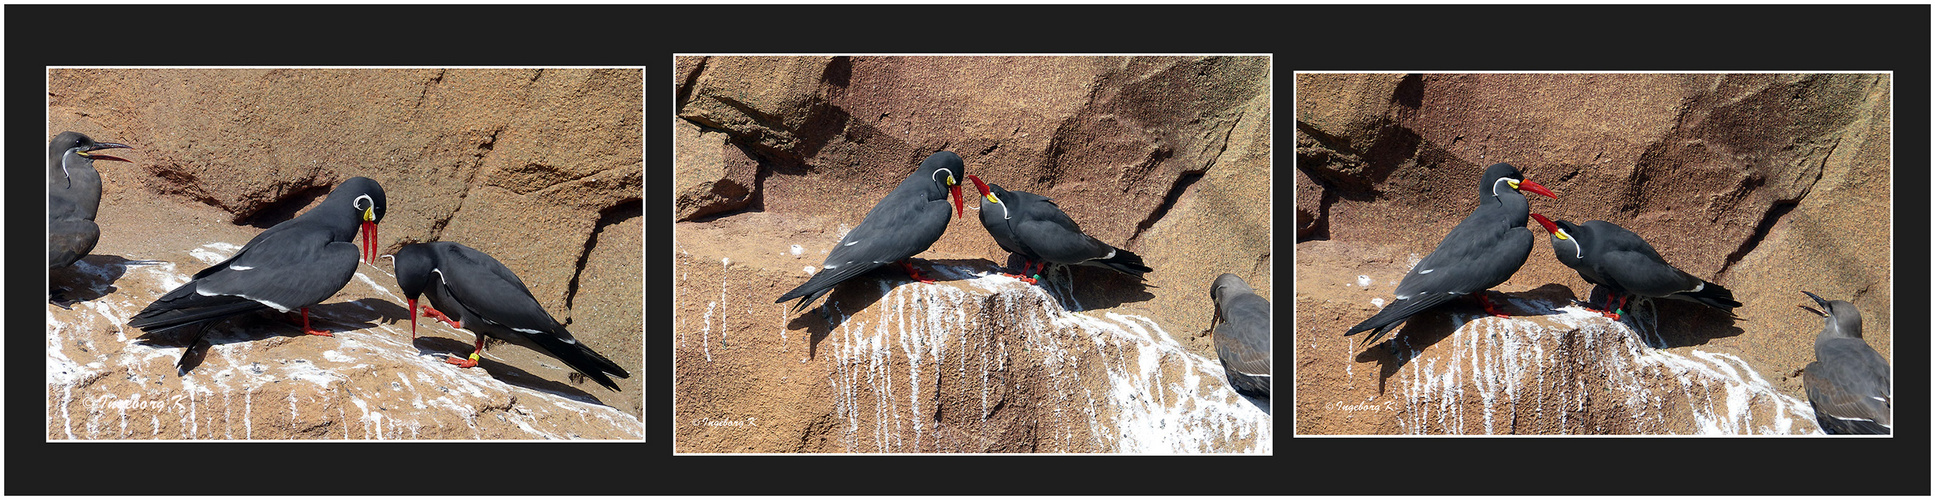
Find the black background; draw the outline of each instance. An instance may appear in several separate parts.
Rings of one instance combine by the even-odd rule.
[[[45,66],[139,65],[146,66],[646,66],[648,213],[649,257],[670,253],[670,204],[657,197],[672,175],[671,115],[673,54],[874,53],[1272,53],[1277,169],[1294,157],[1292,75],[1299,70],[1894,71],[1895,189],[1903,200],[1896,238],[1897,303],[1915,310],[1927,304],[1928,252],[1930,6],[1553,6],[1285,5],[1203,6],[913,6],[611,5],[601,6],[111,6],[7,5],[6,13],[7,141],[7,294],[5,494],[1276,494],[1930,494],[1928,328],[1920,315],[1896,315],[1897,435],[1893,438],[1292,438],[1293,404],[1284,390],[1273,456],[672,456],[671,360],[655,339],[668,338],[667,319],[647,327],[647,443],[46,443],[43,341],[32,334],[45,288],[25,280],[42,274],[40,166],[45,145]],[[648,302],[669,310],[668,289],[652,285]],[[647,283],[663,283],[664,266],[647,266]],[[1278,175],[1276,193],[1293,193],[1292,176]]]

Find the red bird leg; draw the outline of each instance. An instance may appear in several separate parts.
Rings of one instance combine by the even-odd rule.
[[[477,366],[484,346],[485,338],[482,334],[477,335],[476,350],[467,358],[460,358],[453,356],[448,357],[445,362],[456,366],[460,368],[468,368]]]
[[[302,328],[305,334],[322,336],[333,337],[332,333],[326,330],[313,329],[310,327],[308,314],[306,306],[300,310],[304,321],[303,322]]]
[[[912,266],[909,262],[905,260],[898,261],[911,278],[920,282],[930,284],[935,283],[935,281],[921,275],[916,268]]]
[[[443,313],[433,308],[433,307],[425,303],[423,310],[425,316],[439,320],[454,328],[462,328],[460,321],[453,320]]]
[[[1581,302],[1584,309],[1590,312],[1597,313],[1608,317],[1612,317],[1609,309],[1611,305],[1611,297],[1607,296],[1607,309],[1602,309],[1598,307],[1598,305],[1593,303],[1589,300]]]
[[[1620,319],[1623,314],[1624,316],[1623,307],[1629,298],[1629,296],[1625,294],[1620,294],[1619,299],[1620,299],[1619,306],[1615,307],[1611,307],[1611,297],[1608,298],[1608,304],[1610,312],[1606,313],[1608,317],[1616,321]]]
[[[1036,280],[1026,275],[1028,267],[1033,263],[1024,258],[1024,264],[1021,270],[1023,274],[1017,274],[1006,272],[1005,270],[1001,273],[1002,275],[1015,278],[1030,284],[1035,284]]]
[[[1478,295],[1483,309],[1490,314],[1498,317],[1509,318],[1511,316],[1500,311],[1489,298],[1488,294],[1481,291]]]

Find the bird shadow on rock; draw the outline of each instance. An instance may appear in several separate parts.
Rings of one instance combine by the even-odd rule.
[[[265,309],[217,320],[205,327],[191,325],[164,332],[144,332],[135,338],[136,344],[157,348],[183,347],[187,349],[177,362],[178,375],[184,375],[200,365],[208,350],[217,345],[258,341],[276,337],[289,337],[298,339],[311,336],[303,332],[300,313],[283,313]],[[329,327],[333,320],[316,321],[315,308],[311,308],[311,327],[339,334],[342,330]],[[202,333],[196,339],[198,330]]]
[[[50,292],[50,303],[66,308],[75,303],[91,301],[118,291],[114,283],[125,275],[129,266],[155,264],[159,261],[131,261],[117,255],[88,255],[70,265],[49,270],[48,281]]]
[[[794,312],[790,305],[786,312],[793,317],[786,326],[790,330],[804,329],[808,331],[809,352],[808,360],[816,356],[817,344],[855,314],[865,310],[901,286],[937,286],[941,283],[975,278],[973,274],[961,271],[963,263],[984,263],[988,261],[978,260],[933,260],[915,264],[916,268],[927,268],[923,275],[937,283],[929,284],[913,281],[896,263],[882,266],[840,283],[820,299],[822,303]]]
[[[1258,397],[1238,391],[1238,395],[1247,402],[1257,407],[1267,415],[1271,415],[1271,400],[1268,396]]]
[[[1379,364],[1379,395],[1384,393],[1388,380],[1403,366],[1420,355],[1428,348],[1447,338],[1471,322],[1490,317],[1483,309],[1479,300],[1473,294],[1463,298],[1431,308],[1412,316],[1378,345],[1363,350],[1354,357],[1355,362],[1375,362]],[[1515,318],[1558,314],[1556,305],[1564,302],[1556,297],[1570,297],[1574,294],[1567,286],[1556,284],[1547,284],[1531,290],[1509,294],[1492,291],[1483,292],[1507,314]]]
[[[1125,303],[1149,301],[1155,297],[1146,290],[1156,286],[1139,278],[1107,269],[1090,266],[1062,266],[1050,265],[1048,270],[1043,271],[1035,285],[1057,301],[1057,305],[1067,312],[1113,308]],[[1019,255],[1009,254],[1007,267],[996,267],[994,262],[980,259],[960,261],[975,268],[988,268],[990,273],[1017,273],[1025,262]]]
[[[1644,344],[1656,349],[1704,345],[1714,339],[1737,336],[1744,333],[1743,329],[1735,326],[1735,321],[1745,321],[1730,312],[1706,306],[1702,304],[1674,299],[1652,299],[1628,303],[1620,321],[1635,333]]]
[[[312,328],[325,329],[333,333],[369,329],[377,326],[377,320],[407,318],[401,315],[407,314],[407,310],[403,307],[387,301],[373,298],[364,298],[353,301],[324,304],[309,307]],[[323,323],[318,323],[319,318]]]
[[[547,379],[493,359],[487,354],[479,357],[476,368],[481,369],[492,378],[507,384],[535,391],[547,393],[581,402],[612,407],[590,393],[569,384]],[[413,343],[421,355],[434,356],[443,355],[460,359],[467,358],[475,349],[475,344],[451,338],[438,336],[419,336]],[[499,349],[521,348],[502,341],[492,341],[487,347],[486,353],[492,348]]]

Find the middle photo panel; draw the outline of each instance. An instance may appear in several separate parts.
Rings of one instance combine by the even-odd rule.
[[[673,321],[673,351],[675,453],[1272,453],[1270,377],[1272,66],[1270,56],[686,56],[675,57]]]

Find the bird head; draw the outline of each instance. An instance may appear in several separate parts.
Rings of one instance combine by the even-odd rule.
[[[364,177],[354,177],[344,182],[330,194],[330,198],[335,199],[340,196],[346,199],[358,217],[362,242],[360,256],[362,261],[373,265],[379,248],[377,226],[386,214],[386,198],[383,188],[375,180]]]
[[[942,184],[948,191],[956,210],[957,217],[964,213],[964,200],[961,190],[961,176],[964,175],[965,166],[963,161],[957,154],[947,151],[940,151],[931,155],[922,162],[920,169],[924,171],[930,171],[933,180]]]
[[[1823,308],[1818,310],[1802,305],[1800,307],[1823,317],[1827,328],[1823,333],[1832,331],[1842,336],[1856,338],[1861,338],[1861,318],[1858,309],[1850,302],[1838,300],[1830,301],[1810,292],[1801,291]]]
[[[1569,265],[1574,263],[1583,257],[1583,251],[1581,243],[1577,238],[1577,226],[1565,220],[1553,221],[1535,212],[1530,215],[1551,234],[1552,242],[1555,252],[1561,259]],[[1569,261],[1565,260],[1562,250],[1569,245],[1574,251],[1573,259]]]
[[[1254,293],[1253,289],[1239,277],[1231,273],[1223,273],[1213,280],[1210,293],[1213,307],[1213,316],[1211,322],[1212,330],[1222,317],[1222,306],[1228,296],[1235,293]]]
[[[79,156],[93,160],[130,161],[125,159],[101,154],[94,152],[100,150],[121,148],[134,149],[130,146],[118,143],[106,142],[97,142],[83,134],[69,131],[61,133],[50,144],[50,152],[56,156],[65,154],[70,152]]]
[[[1490,187],[1494,196],[1498,194],[1497,188],[1499,184],[1504,184],[1508,187],[1515,190],[1540,194],[1556,199],[1557,195],[1545,187],[1524,177],[1522,173],[1516,167],[1506,163],[1497,163],[1487,168],[1482,185]]]
[[[417,299],[428,286],[432,270],[436,267],[430,246],[422,244],[405,245],[392,256],[395,278],[406,300],[406,305],[409,310],[412,326],[411,334],[413,341],[417,336],[416,328],[417,322]]]
[[[976,185],[981,196],[987,203],[991,203],[1000,206],[1002,209],[1003,219],[1007,219],[1009,215],[1007,207],[993,191],[989,184],[985,183],[975,175],[967,175],[968,179]]]

